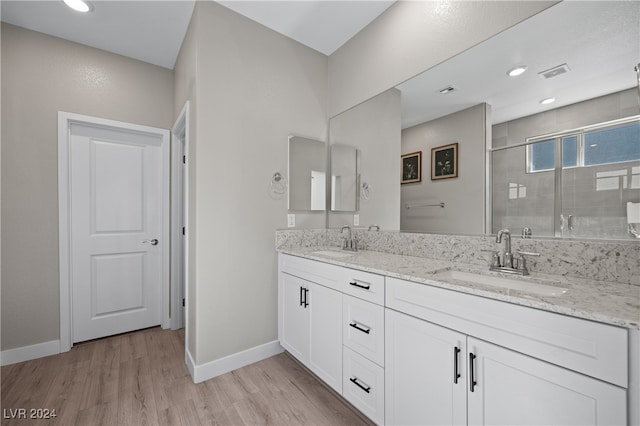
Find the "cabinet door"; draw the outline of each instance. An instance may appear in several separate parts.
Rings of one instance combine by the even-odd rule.
[[[476,357],[472,361],[467,354],[469,377],[468,412],[470,425],[488,424],[513,425],[519,424],[538,425],[626,425],[626,393],[624,389],[498,346],[469,337],[467,344],[469,353]],[[471,391],[471,376],[476,383]],[[473,376],[471,373],[473,361]]]
[[[282,346],[292,355],[305,364],[308,362],[309,345],[308,334],[308,310],[304,302],[306,296],[305,292],[308,287],[308,283],[301,279],[281,272],[280,277],[280,313],[280,334],[279,339]]]
[[[389,309],[385,309],[385,416],[387,425],[443,425],[466,424],[466,392],[465,343],[467,336]]]
[[[307,296],[309,319],[309,339],[310,346],[308,367],[317,375],[340,394],[342,393],[342,293],[313,283],[307,283],[309,287],[309,292]]]

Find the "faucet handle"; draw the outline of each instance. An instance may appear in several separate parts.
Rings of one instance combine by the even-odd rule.
[[[526,255],[527,256],[534,256],[539,257],[540,255],[540,253],[530,252],[522,251],[518,249],[517,248],[517,253],[522,256]]]
[[[492,256],[491,267],[499,267],[501,266],[500,255],[499,251],[493,250],[483,249],[479,250],[483,252],[488,252],[492,253]]]

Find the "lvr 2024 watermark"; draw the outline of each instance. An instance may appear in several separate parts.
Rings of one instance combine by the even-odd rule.
[[[10,409],[3,409],[3,419],[53,419],[57,417],[56,409],[43,409],[39,408],[37,409],[17,408],[13,409],[9,408]]]

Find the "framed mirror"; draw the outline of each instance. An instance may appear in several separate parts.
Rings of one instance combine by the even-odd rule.
[[[330,189],[331,187],[330,204],[330,211],[355,212],[359,210],[359,169],[358,165],[359,161],[358,150],[354,147],[342,144],[334,144],[330,146],[330,164],[331,176]]]
[[[289,136],[288,149],[289,154],[288,163],[289,184],[288,199],[288,211],[313,212],[326,211],[326,193],[327,183],[326,179],[327,167],[327,159],[326,142],[297,136]]]

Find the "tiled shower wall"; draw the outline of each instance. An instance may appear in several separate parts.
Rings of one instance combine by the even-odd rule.
[[[564,169],[562,175],[562,212],[565,216],[573,215],[573,231],[564,230],[561,236],[577,238],[601,238],[629,240],[626,212],[626,202],[640,202],[640,161],[596,166]],[[554,225],[554,172],[526,173],[526,163],[525,146],[492,152],[492,232],[505,228],[513,229],[532,228],[534,236],[553,236],[555,232]],[[636,90],[630,89],[624,91],[492,126],[492,147],[496,148],[523,143],[527,137],[558,132],[640,114]]]

